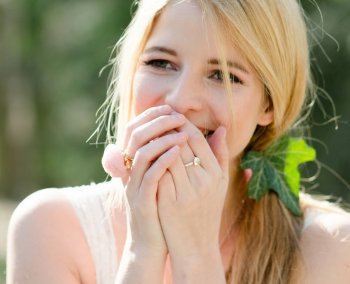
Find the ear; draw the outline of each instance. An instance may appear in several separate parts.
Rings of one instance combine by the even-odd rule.
[[[273,108],[272,103],[273,102],[267,101],[264,105],[261,111],[258,121],[258,125],[262,126],[266,126],[273,122],[274,118],[274,112]]]

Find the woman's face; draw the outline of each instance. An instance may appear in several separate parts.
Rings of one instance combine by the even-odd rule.
[[[223,49],[230,75],[231,89],[228,97],[220,65],[220,55],[215,46],[214,30],[204,24],[202,10],[192,1],[181,1],[175,4],[171,4],[166,7],[158,19],[147,42],[135,74],[133,85],[134,111],[136,116],[152,106],[168,104],[176,111],[185,115],[188,120],[200,129],[214,130],[221,125],[226,127],[231,159],[237,158],[249,142],[258,124],[267,126],[272,120],[272,113],[264,111],[267,107],[263,98],[263,85],[242,55],[233,46],[232,42],[223,42]]]

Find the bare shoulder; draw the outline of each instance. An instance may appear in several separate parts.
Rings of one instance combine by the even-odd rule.
[[[312,220],[304,230],[302,234],[301,244],[302,252],[304,258],[306,270],[306,283],[350,283],[350,214],[337,208],[323,208],[322,210],[319,208],[314,209],[310,208],[309,211],[313,211],[314,216],[311,218]]]
[[[82,266],[81,259],[85,259],[84,267],[88,266],[91,261],[88,248],[78,221],[76,217],[73,209],[64,194],[58,189],[46,189],[35,192],[22,201],[16,209],[12,216],[10,221],[9,232],[7,273],[8,283],[83,283],[80,268]]]

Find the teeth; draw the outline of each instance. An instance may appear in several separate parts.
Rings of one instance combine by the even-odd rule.
[[[213,131],[206,129],[202,131],[203,135],[206,139],[210,136],[212,136],[210,135],[214,132]]]
[[[203,130],[203,134],[204,136],[208,136],[208,135],[210,131],[208,129],[204,129],[206,130]]]

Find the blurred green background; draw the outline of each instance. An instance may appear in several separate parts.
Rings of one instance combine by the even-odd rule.
[[[104,100],[105,95],[108,70],[98,77],[100,69],[106,65],[113,46],[130,19],[132,1],[128,0],[103,1],[85,0],[58,1],[28,0],[0,0],[0,202],[0,282],[3,281],[6,227],[9,216],[17,202],[39,188],[72,186],[102,181],[106,178],[100,164],[103,146],[90,145],[85,142],[95,129],[95,112]],[[325,118],[317,105],[313,115],[312,135],[327,144],[327,150],[320,144],[316,144],[319,160],[343,178],[344,182],[324,168],[316,182],[313,191],[343,197],[346,201],[350,201],[350,190],[343,184],[350,181],[350,124],[350,75],[350,0],[326,0],[318,1],[323,17],[323,23],[319,12],[311,0],[301,1],[313,22],[312,27],[317,38],[313,42],[312,62],[318,85],[326,90],[332,98],[340,116],[339,129],[335,131],[335,124],[319,125],[330,117]],[[323,99],[323,107],[332,115],[331,104]],[[322,33],[320,26],[324,28],[331,36]]]

